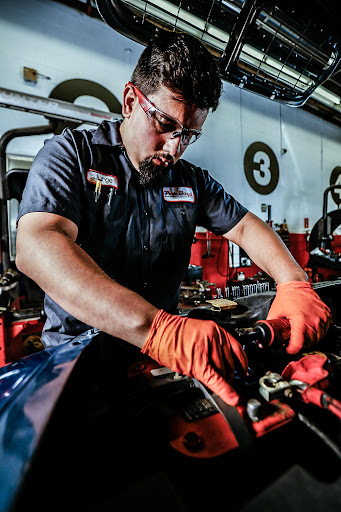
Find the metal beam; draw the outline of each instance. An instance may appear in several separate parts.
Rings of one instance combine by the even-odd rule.
[[[103,120],[112,121],[122,118],[121,114],[101,111],[60,100],[49,98],[41,97],[0,87],[0,107],[9,108],[36,114],[40,114],[52,119],[60,119],[64,120],[99,125]]]

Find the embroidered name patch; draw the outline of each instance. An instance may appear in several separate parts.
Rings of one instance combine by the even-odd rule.
[[[189,202],[193,203],[195,202],[195,198],[193,190],[191,187],[164,187],[163,190],[163,195],[165,200],[169,202]]]
[[[119,181],[117,177],[115,176],[102,173],[95,170],[89,169],[87,175],[87,181],[93,184],[96,184],[98,180],[99,181],[100,181],[102,186],[106,186],[115,188],[116,190],[118,187]]]

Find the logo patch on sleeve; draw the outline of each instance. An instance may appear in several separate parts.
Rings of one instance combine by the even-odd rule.
[[[113,188],[117,189],[119,184],[119,180],[116,176],[110,175],[91,169],[89,169],[87,175],[87,181],[93,184],[96,184],[98,180],[99,181],[101,182],[101,186],[113,187]]]
[[[191,187],[164,187],[163,190],[163,195],[165,200],[169,202],[189,202],[193,203],[195,202],[195,198],[193,190]]]

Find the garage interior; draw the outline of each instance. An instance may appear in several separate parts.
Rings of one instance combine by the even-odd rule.
[[[43,16],[77,47],[77,19],[84,32],[119,37],[118,66],[122,64],[122,77],[95,82],[95,70],[86,74],[87,61],[79,60],[80,71],[68,77],[57,66],[35,63],[31,52],[22,47],[23,61],[14,60],[0,87],[0,112],[5,115],[0,125],[1,224],[0,329],[0,436],[1,440],[0,495],[4,512],[19,512],[24,509],[104,511],[162,510],[197,511],[211,507],[244,512],[268,511],[337,510],[341,503],[341,177],[341,8],[336,0],[267,1],[253,0],[49,0]],[[242,399],[237,407],[228,406],[197,380],[160,367],[137,349],[94,329],[67,344],[45,350],[40,338],[45,319],[42,290],[15,267],[16,215],[32,161],[44,138],[61,133],[64,128],[95,127],[102,121],[120,119],[123,82],[147,42],[163,30],[185,32],[199,38],[216,58],[224,85],[223,112],[215,123],[227,131],[214,141],[214,113],[202,151],[218,168],[217,180],[230,182],[244,203],[276,231],[309,278],[314,290],[332,311],[333,323],[324,339],[310,355],[317,379],[299,388],[294,374],[282,374],[288,366],[295,372],[306,353],[288,355],[263,325],[276,293],[276,281],[255,265],[243,250],[198,225],[193,240],[190,263],[181,286],[179,314],[185,317],[214,321],[240,341],[249,359],[249,374],[242,378],[235,374],[234,385]],[[238,124],[238,159],[230,164],[239,174],[233,177],[222,167],[224,139],[234,155],[228,135],[232,122]],[[21,27],[25,16],[38,18],[44,2],[30,0],[31,10],[18,1]],[[295,192],[290,172],[301,166],[305,157],[307,163]],[[319,406],[307,397],[306,388],[315,387],[325,396]],[[13,24],[15,10],[6,4],[3,19]],[[276,142],[265,129],[266,123],[276,123]],[[270,177],[267,183],[263,158],[269,158]],[[82,104],[79,97],[94,97],[98,103]],[[225,118],[229,104],[236,117],[230,121]],[[111,62],[105,51],[103,66]],[[57,55],[60,43],[53,34]],[[52,13],[61,15],[54,23]]]

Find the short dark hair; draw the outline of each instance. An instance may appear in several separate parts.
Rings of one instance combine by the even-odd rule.
[[[199,40],[185,33],[161,31],[142,52],[130,81],[139,88],[146,96],[153,93],[162,85],[181,95],[184,101],[194,105],[203,110],[212,108],[212,112],[217,108],[222,91],[222,84],[217,63],[213,56]]]

